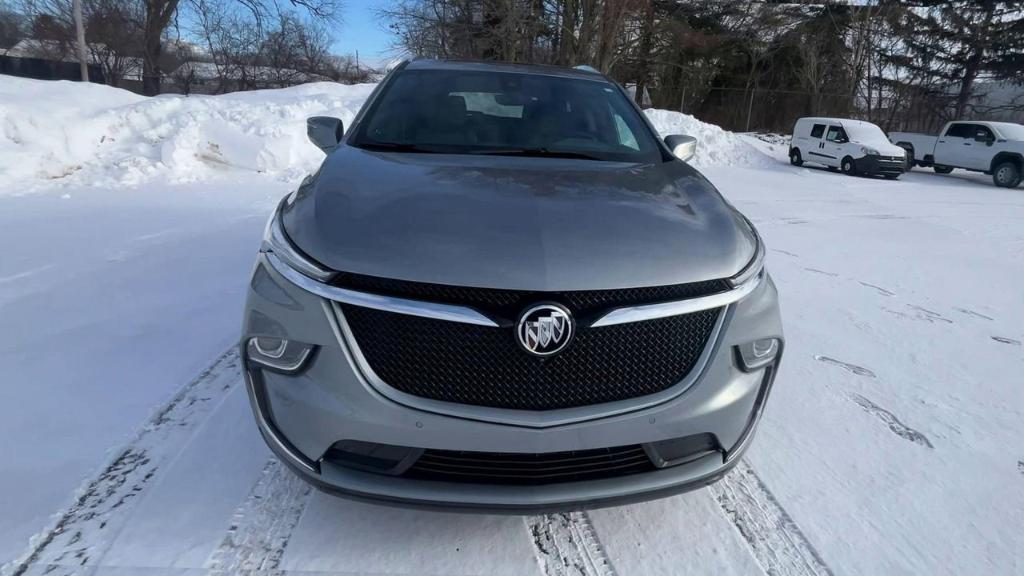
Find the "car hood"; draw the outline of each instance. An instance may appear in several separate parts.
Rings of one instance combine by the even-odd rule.
[[[303,252],[331,269],[405,280],[479,287],[548,291],[621,288],[685,283],[728,277],[740,271],[754,254],[757,238],[746,222],[700,173],[681,161],[639,164],[567,159],[378,152],[343,146],[330,155],[317,174],[308,179],[284,210],[283,223],[290,238]]]
[[[905,156],[905,149],[890,142],[888,140],[882,141],[875,139],[861,141],[855,140],[851,141],[856,144],[875,149],[883,156]]]
[[[1002,150],[1013,152],[1024,153],[1024,141],[1016,140],[1007,140],[1001,143],[1000,148]]]

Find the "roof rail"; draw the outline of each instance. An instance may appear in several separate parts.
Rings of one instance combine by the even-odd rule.
[[[578,65],[573,67],[573,69],[591,73],[600,74],[600,71],[591,66],[587,65]]]

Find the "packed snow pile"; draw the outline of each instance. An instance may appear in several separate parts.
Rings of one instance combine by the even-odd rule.
[[[242,92],[216,96],[190,96],[166,95],[148,98],[107,86],[62,81],[53,83],[0,75],[0,193],[18,193],[49,184],[87,183],[92,186],[138,185],[149,181],[180,182],[204,180],[232,170],[261,173],[286,180],[297,179],[316,168],[323,154],[305,139],[305,118],[317,115],[336,116],[349,124],[373,88],[372,84],[349,86],[330,83],[315,83],[284,89]],[[662,134],[689,134],[699,138],[696,166],[763,164],[768,158],[739,136],[680,113],[648,109],[647,114]]]
[[[768,164],[771,159],[738,134],[724,130],[717,125],[705,123],[692,116],[678,112],[660,109],[646,109],[645,113],[656,128],[662,135],[679,134],[694,136],[698,141],[697,149],[693,164],[697,166],[732,166],[736,165],[759,166]]]
[[[157,179],[166,182],[183,182],[207,179],[230,169],[263,173],[288,179],[298,178],[314,169],[324,156],[305,137],[305,118],[317,115],[335,116],[349,124],[374,86],[315,83],[285,89],[241,92],[217,96],[163,96],[148,98],[106,86],[68,82],[45,82],[0,75],[0,193],[15,193],[55,179],[67,183],[87,183],[92,186],[134,185]]]

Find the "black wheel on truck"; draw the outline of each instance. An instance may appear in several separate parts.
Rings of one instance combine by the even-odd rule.
[[[790,161],[792,165],[797,166],[802,166],[803,162],[800,152],[798,148],[792,148],[790,151]]]
[[[913,145],[909,143],[905,142],[901,142],[896,144],[905,150],[906,164],[906,170],[908,171],[912,169],[917,163],[915,159],[914,150]]]
[[[1021,182],[1022,177],[1021,172],[1021,167],[1017,162],[1010,160],[1005,160],[996,165],[993,171],[993,182],[997,187],[1013,188],[1017,187]]]
[[[943,174],[948,174],[952,172],[954,168],[949,166],[938,165],[934,165],[933,168],[936,173]]]
[[[854,160],[849,156],[847,156],[842,159],[841,164],[841,169],[844,174],[848,175],[853,176],[858,174]]]

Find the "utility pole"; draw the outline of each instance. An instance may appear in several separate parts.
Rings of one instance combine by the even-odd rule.
[[[78,58],[80,63],[81,75],[82,82],[89,82],[87,53],[83,20],[81,0],[73,0],[73,13],[76,29]]]
[[[750,131],[750,124],[755,93],[756,93],[756,86],[751,90],[751,94],[748,106],[745,131],[748,132]]]

